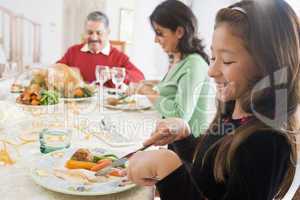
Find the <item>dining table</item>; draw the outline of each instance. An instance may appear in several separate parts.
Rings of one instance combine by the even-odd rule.
[[[154,199],[154,187],[142,187],[136,186],[126,191],[110,194],[95,196],[85,196],[65,194],[49,190],[35,183],[31,176],[31,171],[35,163],[40,160],[45,156],[40,150],[39,133],[44,128],[67,128],[72,130],[71,148],[100,148],[113,150],[123,155],[141,147],[144,140],[151,134],[155,127],[156,122],[160,118],[159,114],[152,108],[136,110],[129,110],[111,109],[104,107],[103,100],[109,95],[105,89],[93,97],[80,101],[66,101],[62,100],[56,105],[35,107],[16,104],[16,99],[20,94],[10,93],[10,87],[12,82],[9,80],[0,80],[0,169],[0,188],[1,200],[93,200],[147,200]],[[100,133],[103,128],[107,129],[106,133]]]

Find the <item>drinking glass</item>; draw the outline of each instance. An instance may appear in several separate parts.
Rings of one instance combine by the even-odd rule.
[[[119,95],[118,90],[119,88],[123,83],[125,79],[126,73],[125,68],[115,67],[113,67],[111,71],[112,81],[113,82],[115,86],[116,96],[118,97]]]
[[[39,133],[40,149],[41,153],[47,153],[58,150],[62,149],[69,148],[71,144],[71,139],[72,133],[71,129],[44,129]]]
[[[108,66],[98,65],[96,65],[95,76],[96,74],[96,80],[100,85],[100,87],[103,87],[104,83],[110,78],[110,71]]]
[[[95,76],[96,74],[96,81],[99,83],[98,98],[100,106],[100,109],[102,104],[103,106],[104,84],[105,82],[110,79],[110,70],[108,66],[98,65],[96,65]]]

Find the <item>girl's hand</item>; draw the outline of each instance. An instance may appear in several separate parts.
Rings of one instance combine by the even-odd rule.
[[[168,118],[166,119],[160,120],[157,124],[155,131],[154,131],[149,139],[144,142],[144,146],[150,145],[152,144],[156,146],[163,146],[185,138],[189,136],[190,134],[190,130],[189,126],[183,119],[177,118]]]
[[[180,166],[181,162],[178,156],[174,152],[167,150],[154,150],[156,151],[151,151],[139,152],[134,155],[130,158],[129,163],[127,170],[127,175],[129,180],[138,185],[145,186],[152,186],[156,184],[160,180],[164,178]]]

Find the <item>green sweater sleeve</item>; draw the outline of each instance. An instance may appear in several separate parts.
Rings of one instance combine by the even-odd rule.
[[[206,79],[207,75],[208,66],[204,60],[200,56],[196,55],[191,55],[186,59],[175,73],[172,78],[164,83],[159,85],[158,89],[160,92],[160,98],[156,101],[155,106],[162,116],[167,118],[170,117],[178,117],[183,119],[189,122],[196,108],[197,104],[200,94],[202,86]]]

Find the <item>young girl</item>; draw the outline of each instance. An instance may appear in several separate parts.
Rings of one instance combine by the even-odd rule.
[[[205,96],[208,92],[207,74],[209,61],[201,41],[197,35],[197,20],[190,8],[183,3],[177,0],[166,0],[156,7],[150,17],[150,21],[155,33],[155,42],[159,44],[168,55],[170,59],[170,64],[168,72],[160,83],[153,90],[153,85],[149,84],[144,84],[140,86],[139,93],[147,95],[154,104],[155,108],[164,118],[175,117],[181,118],[188,122],[194,134],[198,134],[202,130],[207,128],[207,123],[205,109],[208,103]]]
[[[218,107],[216,116],[207,132],[197,142],[188,130],[188,126],[179,119],[171,119],[159,125],[153,135],[145,144],[153,144],[172,143],[175,152],[168,150],[160,150],[138,153],[131,158],[128,169],[128,178],[139,185],[156,185],[162,199],[190,199],[255,200],[265,200],[282,199],[289,187],[295,174],[295,167],[297,155],[295,139],[295,134],[299,127],[299,121],[296,116],[296,110],[299,103],[299,66],[300,62],[299,39],[299,22],[295,13],[285,1],[279,0],[277,1],[243,1],[221,10],[217,13],[211,49],[212,55],[209,75],[214,79],[217,86]],[[178,125],[176,130],[169,128],[172,123]],[[153,178],[160,178],[158,182]]]

